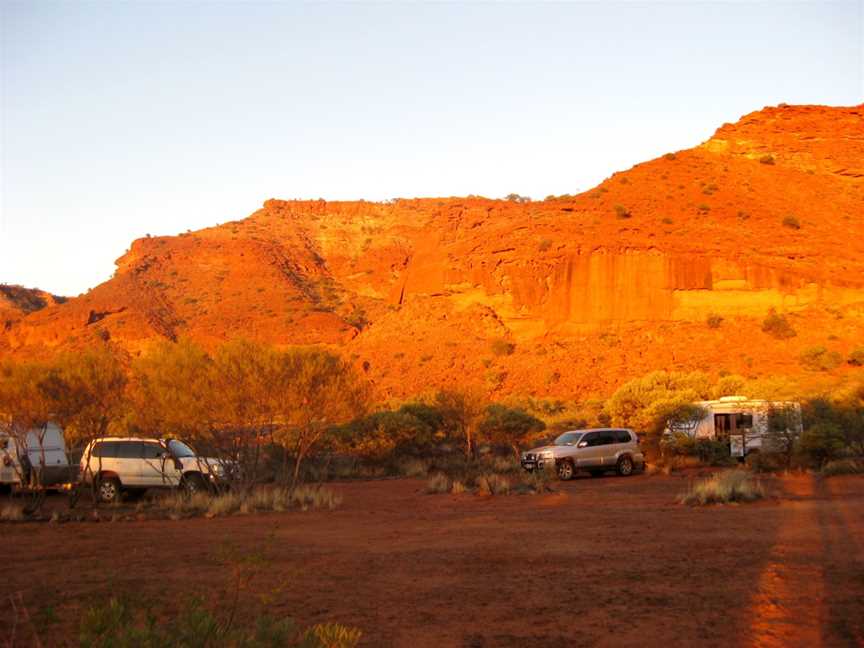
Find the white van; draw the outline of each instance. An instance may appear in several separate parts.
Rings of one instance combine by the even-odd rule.
[[[695,439],[703,438],[728,442],[730,449],[730,455],[741,459],[754,452],[769,449],[765,447],[770,442],[769,427],[769,418],[772,411],[784,411],[791,412],[791,416],[787,417],[787,423],[792,427],[786,432],[791,436],[799,436],[802,431],[802,424],[800,403],[787,401],[770,401],[758,399],[751,399],[744,396],[726,396],[715,400],[695,402],[705,413],[700,419],[667,427],[666,433],[683,433]]]
[[[39,427],[35,427],[19,434],[12,434],[7,431],[0,431],[0,485],[12,487],[16,489],[24,488],[55,487],[69,483],[71,479],[71,468],[68,460],[63,432],[57,424],[50,422]]]

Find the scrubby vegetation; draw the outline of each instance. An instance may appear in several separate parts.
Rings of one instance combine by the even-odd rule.
[[[716,313],[709,313],[706,319],[706,323],[708,327],[714,329],[719,328],[724,319],[722,316]]]
[[[799,360],[802,367],[811,371],[829,371],[838,367],[843,361],[842,357],[837,351],[830,351],[823,346],[816,346],[807,349],[800,354]]]
[[[787,339],[798,335],[785,316],[778,314],[772,307],[762,324],[762,330],[772,336],[778,339]]]
[[[764,492],[760,484],[748,471],[738,470],[723,471],[703,480],[696,482],[684,493],[680,496],[679,501],[690,506],[753,501],[764,497]]]

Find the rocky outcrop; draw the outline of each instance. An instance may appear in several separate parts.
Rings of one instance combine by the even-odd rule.
[[[660,367],[749,373],[800,372],[796,355],[808,344],[828,345],[842,352],[864,343],[864,175],[864,108],[780,107],[763,110],[721,127],[711,139],[693,149],[672,153],[616,174],[586,193],[530,203],[480,198],[402,199],[384,203],[269,200],[248,218],[186,235],[140,239],[118,260],[115,277],[81,297],[19,317],[0,335],[0,348],[11,354],[39,354],[111,340],[137,354],[156,340],[192,337],[210,346],[239,335],[281,344],[322,343],[342,349],[360,363],[383,397],[411,395],[451,381],[479,381],[495,395],[526,394],[572,397],[605,393],[627,377]],[[794,340],[777,341],[761,332],[761,321],[771,309],[789,314],[799,330]],[[502,337],[510,342],[512,353],[498,355],[489,345]]]

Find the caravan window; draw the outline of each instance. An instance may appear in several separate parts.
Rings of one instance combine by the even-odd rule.
[[[737,413],[736,418],[736,429],[747,428],[753,428],[753,415],[749,413]]]

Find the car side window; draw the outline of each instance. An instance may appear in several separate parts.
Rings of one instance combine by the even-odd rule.
[[[616,436],[616,441],[619,443],[630,443],[631,439],[630,433],[626,430],[618,430],[615,432]]]
[[[164,451],[163,447],[156,443],[144,443],[143,458],[152,460],[155,459],[161,459],[161,456]]]
[[[616,437],[614,431],[608,431],[600,434],[600,440],[598,445],[611,445],[616,443]]]
[[[117,454],[118,458],[133,459],[140,459],[143,454],[143,444],[140,442],[121,442],[117,444],[119,445]]]
[[[99,442],[94,445],[91,454],[93,457],[110,458],[116,458],[117,456],[116,448],[117,444],[114,442]]]
[[[587,447],[593,447],[601,444],[599,442],[600,438],[598,433],[589,433],[584,436],[582,440],[586,443]]]

